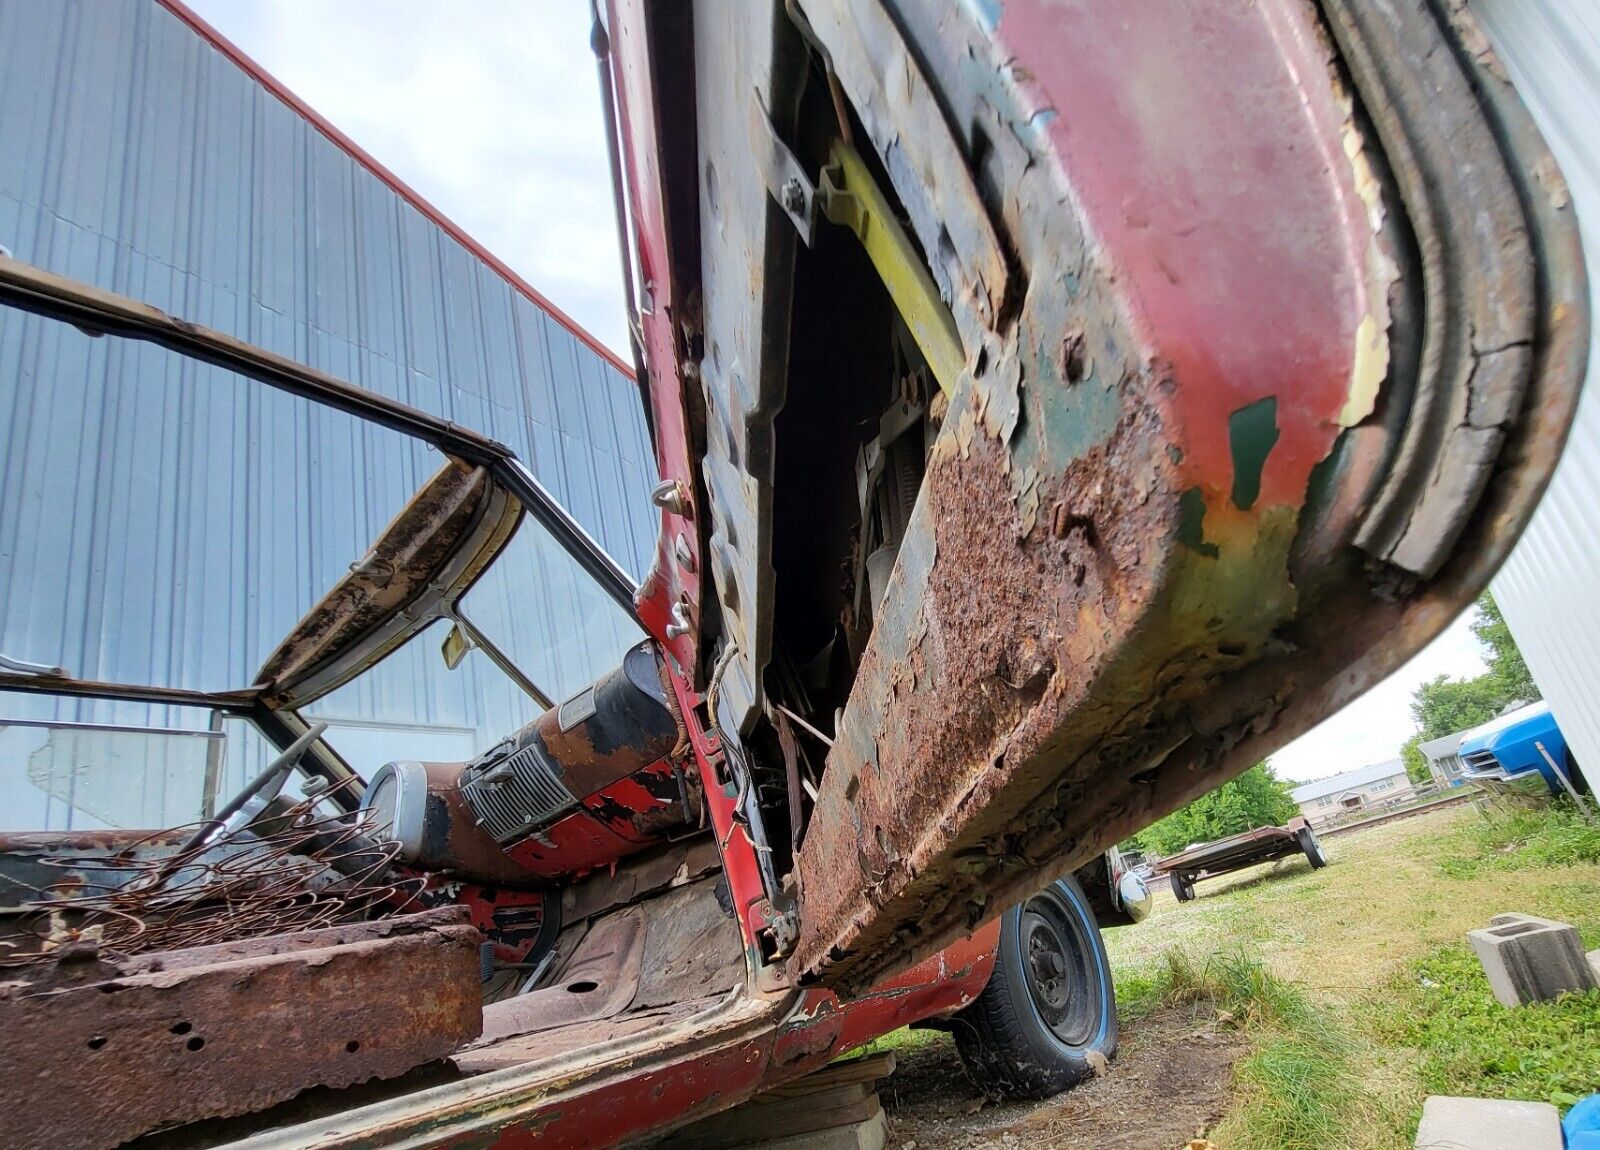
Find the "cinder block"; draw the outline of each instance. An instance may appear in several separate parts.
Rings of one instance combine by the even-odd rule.
[[[1495,996],[1505,1006],[1516,1006],[1549,999],[1566,992],[1585,991],[1600,984],[1585,955],[1578,931],[1569,924],[1522,914],[1500,914],[1491,919],[1490,927],[1469,932],[1467,938],[1481,962]]]
[[[1440,1096],[1431,1096],[1426,1099],[1415,1143],[1416,1150],[1560,1150],[1563,1144],[1559,1112],[1552,1104]]]

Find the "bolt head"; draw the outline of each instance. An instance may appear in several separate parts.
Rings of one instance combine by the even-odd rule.
[[[792,177],[781,187],[781,204],[788,212],[798,212],[802,210],[805,204],[805,196],[803,187],[798,179]]]

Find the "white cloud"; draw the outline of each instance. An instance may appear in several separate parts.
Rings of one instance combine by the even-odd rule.
[[[1421,683],[1443,673],[1453,678],[1472,677],[1485,671],[1484,649],[1468,628],[1473,613],[1470,608],[1431,643],[1398,670],[1361,697],[1270,757],[1271,764],[1278,776],[1299,781],[1326,776],[1399,756],[1401,744],[1417,729],[1409,709],[1414,690]]]
[[[627,336],[604,131],[594,57],[590,51],[588,5],[578,0],[533,5],[497,0],[452,5],[410,0],[190,0],[198,14],[605,344],[627,358]]]

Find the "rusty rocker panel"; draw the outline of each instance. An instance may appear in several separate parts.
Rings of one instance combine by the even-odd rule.
[[[1555,166],[1499,68],[1457,4],[1378,7],[1345,1],[1112,5],[1090,0],[945,6],[802,0],[793,6],[881,164],[955,320],[966,357],[833,742],[798,865],[798,933],[789,971],[849,990],[913,961],[1281,745],[1398,667],[1474,597],[1514,542],[1556,462],[1581,380],[1588,326],[1586,286],[1572,213]],[[757,273],[706,259],[707,299]],[[727,470],[712,435],[706,468]]]

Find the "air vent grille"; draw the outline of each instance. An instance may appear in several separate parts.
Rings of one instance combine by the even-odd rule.
[[[576,805],[576,800],[536,745],[529,745],[506,758],[474,766],[460,787],[480,824],[498,844],[505,845],[541,828]]]

